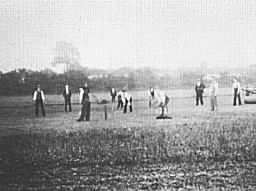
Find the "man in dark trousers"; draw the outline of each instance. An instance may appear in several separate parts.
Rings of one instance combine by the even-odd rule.
[[[87,82],[86,84],[85,82],[84,87],[83,86],[80,90],[80,103],[82,104],[81,113],[79,119],[76,121],[84,121],[84,119],[87,121],[91,120],[90,119],[90,100],[89,95],[90,91]]]
[[[240,97],[241,88],[240,83],[235,79],[233,79],[233,91],[234,95],[233,102],[233,106],[236,106],[236,101],[238,98],[238,102],[240,106],[241,104],[241,95]]]
[[[37,87],[33,94],[33,100],[35,103],[35,115],[38,116],[39,114],[39,106],[41,107],[42,115],[45,117],[46,114],[45,113],[44,102],[45,104],[45,98],[43,90],[41,90],[40,85],[37,85]]]
[[[72,94],[68,84],[67,85],[66,83],[65,88],[63,92],[63,95],[65,103],[65,111],[66,113],[68,109],[67,109],[69,106],[69,112],[73,111],[72,110],[71,103],[71,96]]]
[[[203,95],[205,87],[205,86],[202,81],[202,80],[199,79],[196,84],[195,86],[196,98],[196,106],[200,105],[199,104],[199,100],[201,104],[202,105],[204,104],[203,99]]]
[[[131,113],[133,111],[132,104],[132,96],[125,91],[127,90],[123,90],[123,94],[124,98],[123,97],[124,101],[123,99],[124,104],[124,108],[123,113],[127,113],[127,108],[128,106]]]
[[[116,88],[111,88],[110,92],[112,104],[115,103],[115,99],[117,95],[117,93],[115,89]]]
[[[112,107],[112,111],[114,111],[115,104],[115,100],[117,95],[117,92],[115,88],[111,88],[110,91],[110,93],[112,105],[111,109]]]
[[[120,90],[117,94],[117,102],[118,100],[117,106],[117,110],[124,108],[123,107],[123,92]]]
[[[155,91],[153,87],[150,87],[149,90],[149,108],[151,108],[152,104],[152,99],[154,99],[155,93]]]

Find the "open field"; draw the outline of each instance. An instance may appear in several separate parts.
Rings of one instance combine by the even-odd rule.
[[[148,108],[147,100],[143,99],[145,92],[133,92],[134,102],[134,112],[125,114],[120,111],[112,112],[110,104],[108,106],[108,120],[104,121],[103,105],[92,104],[91,122],[76,123],[80,106],[74,104],[72,113],[64,113],[61,96],[52,95],[47,97],[46,118],[35,118],[31,97],[0,97],[0,190],[256,190],[256,105],[244,105],[240,107],[232,107],[232,99],[229,90],[222,89],[219,98],[219,111],[214,113],[210,111],[208,99],[204,107],[194,107],[193,91],[185,90],[168,91],[172,101],[169,106],[169,114],[174,118],[170,120],[156,120],[155,118],[160,111]],[[96,94],[102,98],[107,98],[108,94]],[[74,96],[73,102],[78,102],[78,97]]]

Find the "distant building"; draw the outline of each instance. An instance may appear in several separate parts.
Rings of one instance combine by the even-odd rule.
[[[92,74],[94,75],[90,75],[89,74],[88,79],[99,79],[106,78],[110,75],[106,74]]]
[[[212,74],[206,74],[203,79],[205,80],[209,80],[214,79],[212,78],[219,79],[221,77],[220,74],[216,74],[214,73]]]
[[[59,64],[61,63],[57,64],[51,67],[51,69],[55,72],[59,74],[64,73],[66,70],[66,64],[65,63]]]
[[[56,62],[51,64],[51,68],[50,69],[57,73],[59,73],[59,74],[74,70],[80,70],[85,69],[78,63],[73,63],[61,62],[61,60],[57,61],[59,60],[56,61],[55,59]]]

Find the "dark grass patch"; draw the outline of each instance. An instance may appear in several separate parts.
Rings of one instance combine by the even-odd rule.
[[[51,188],[69,189],[75,187],[80,188],[80,186],[89,189],[104,189],[104,184],[108,188],[136,188],[136,184],[142,189],[179,188],[200,188],[229,187],[255,188],[256,184],[254,180],[256,169],[256,132],[253,120],[238,119],[229,121],[217,120],[212,122],[196,123],[178,125],[170,130],[168,127],[136,128],[137,127],[123,128],[91,128],[86,131],[62,132],[51,130],[41,132],[6,136],[1,137],[0,142],[0,173],[1,187],[5,185],[10,188],[38,189]],[[124,184],[128,180],[129,184]]]

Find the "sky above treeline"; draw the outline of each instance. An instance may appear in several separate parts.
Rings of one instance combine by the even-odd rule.
[[[147,66],[157,68],[173,69],[191,67],[197,67],[204,63],[209,67],[241,67],[256,64],[256,1],[240,0],[7,0],[0,0],[0,71],[6,71],[18,68],[43,69],[50,66],[55,54],[56,42],[65,42],[70,43],[80,51],[80,65],[92,68],[113,69],[121,67],[130,67],[137,68]]]

